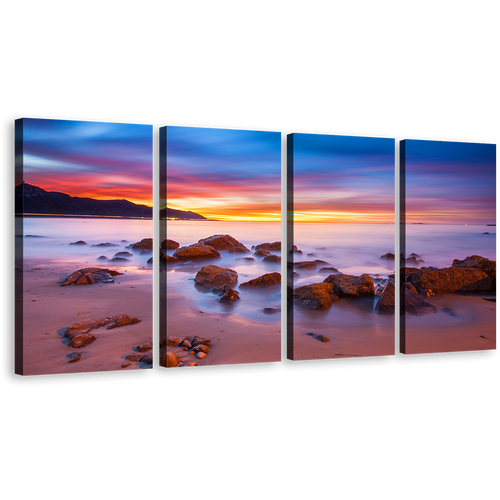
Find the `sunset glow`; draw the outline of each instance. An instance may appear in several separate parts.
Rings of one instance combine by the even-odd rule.
[[[209,219],[232,221],[281,221],[281,134],[274,132],[263,132],[182,127],[167,127],[167,178],[162,180],[167,183],[167,206],[172,209],[195,212]]]
[[[447,224],[485,224],[496,223],[496,146],[491,144],[480,144],[434,141],[406,140],[406,223]]]
[[[293,172],[294,222],[357,223],[394,223],[395,217],[394,182],[394,139],[300,134],[293,134],[294,153],[293,158]]]
[[[103,200],[118,199],[125,199],[134,203],[152,206],[152,126],[146,125],[36,119],[24,119],[24,181],[48,191],[56,191],[79,197],[85,197]]]

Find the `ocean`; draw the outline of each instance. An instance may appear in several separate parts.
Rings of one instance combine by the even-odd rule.
[[[295,255],[294,261],[311,260],[323,260],[343,273],[357,275],[368,272],[374,279],[376,284],[381,283],[395,270],[395,260],[387,260],[379,258],[388,252],[395,253],[395,224],[353,224],[295,223],[294,228],[294,244],[304,253]],[[407,253],[416,253],[425,261],[422,266],[449,267],[455,258],[461,259],[476,254],[495,260],[495,239],[496,227],[455,225],[407,225]],[[262,313],[263,307],[280,307],[280,293],[241,291],[243,300],[233,306],[223,307],[214,298],[212,294],[200,292],[194,286],[193,279],[200,267],[200,263],[192,265],[180,265],[169,267],[166,280],[170,289],[186,295],[193,299],[200,310],[222,313],[238,312],[244,316],[261,321],[273,321],[273,317]],[[215,234],[229,234],[248,247],[266,242],[272,242],[281,240],[280,223],[195,221],[167,221],[167,237],[176,241],[183,247]],[[239,284],[267,273],[281,270],[280,265],[263,263],[260,258],[250,263],[237,259],[247,255],[222,252],[222,259],[210,263],[233,269],[239,273]],[[307,284],[322,282],[328,274],[318,272],[328,264],[322,264],[312,271],[299,271],[294,280],[295,287]],[[333,310],[340,309],[338,304]],[[278,256],[282,253],[272,252]],[[373,317],[370,322],[377,320]]]
[[[124,263],[98,262],[97,258],[102,255],[111,258],[118,252],[129,251],[125,247],[142,239],[152,237],[153,224],[151,220],[91,218],[45,217],[25,217],[23,221],[24,241],[24,259],[39,263],[67,263],[82,267],[120,267],[124,265],[140,268],[148,266],[147,261],[152,255],[140,255],[134,252],[132,256],[126,257],[131,261]],[[95,245],[108,242],[118,245],[113,247],[91,247]],[[69,245],[80,240],[86,241],[87,245]]]

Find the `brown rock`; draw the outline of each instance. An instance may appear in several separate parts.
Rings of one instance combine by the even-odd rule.
[[[263,249],[259,249],[252,255],[260,257],[266,257],[271,256],[271,253],[268,251]]]
[[[181,261],[196,260],[204,260],[217,259],[221,258],[220,253],[214,248],[203,243],[198,243],[185,247],[181,247],[174,252],[173,257],[174,257]]]
[[[93,335],[89,333],[82,333],[80,334],[76,334],[72,336],[70,342],[69,341],[69,346],[75,348],[81,348],[85,347],[95,341],[97,338]]]
[[[80,360],[82,355],[81,354],[81,353],[74,352],[72,353],[67,355],[68,361],[68,363],[74,363]]]
[[[230,253],[237,254],[248,253],[251,251],[245,247],[241,247],[237,246],[239,247],[234,247],[229,249],[228,252]]]
[[[145,250],[153,251],[153,239],[151,238],[145,238],[140,241],[132,244],[126,247],[136,251]]]
[[[187,337],[169,336],[166,341],[166,345],[169,346],[179,346],[186,338]]]
[[[407,275],[406,281],[413,284],[420,295],[431,296],[437,294],[453,293],[464,287],[487,277],[486,273],[475,268],[452,267],[436,270],[431,270],[427,269],[414,272]]]
[[[382,314],[394,314],[395,310],[395,286],[393,282],[389,281],[386,285],[384,289],[376,306],[376,312]]]
[[[329,283],[319,283],[317,284],[307,285],[299,287],[293,290],[293,298],[296,303],[311,309],[317,309],[329,307],[334,301],[339,300],[339,297],[335,294],[333,285]]]
[[[310,332],[305,334],[308,336],[310,336],[315,339],[322,342],[327,342],[331,340],[331,339],[321,334],[317,334]]]
[[[126,258],[120,257],[113,257],[109,262],[117,263],[121,263],[130,262],[130,260]]]
[[[281,263],[281,257],[274,255],[270,255],[265,257],[264,256],[263,262],[270,263],[277,263],[277,264]]]
[[[380,257],[380,259],[391,260],[395,260],[395,254],[388,252]]]
[[[202,338],[203,337],[195,336],[193,338],[189,340],[192,346],[195,347],[199,345],[203,345],[210,346],[211,342],[211,340]]]
[[[316,269],[317,265],[316,262],[312,261],[304,261],[300,262],[295,262],[294,265],[295,269],[303,270],[308,269]]]
[[[162,356],[161,361],[161,366],[169,368],[178,366],[179,362],[179,356],[176,354],[171,352],[167,352]]]
[[[88,320],[71,325],[64,335],[71,340],[75,339],[77,337],[88,333],[93,330],[109,324],[107,329],[111,329],[130,324],[135,324],[141,322],[136,318],[131,318],[126,315],[119,315],[99,320]],[[88,343],[93,342],[95,337],[88,342]],[[90,335],[89,339],[94,336]]]
[[[281,285],[281,274],[277,272],[272,273],[268,273],[264,275],[249,281],[241,284],[238,288],[267,288],[276,287]]]
[[[331,274],[340,272],[337,269],[333,267],[324,267],[319,270],[320,273],[326,273]]]
[[[153,356],[152,352],[141,357],[139,361],[146,364],[152,364],[153,362]]]
[[[175,257],[167,255],[165,255],[165,256],[161,258],[161,262],[167,265],[171,265],[175,264],[179,262],[179,259]],[[149,259],[152,260],[152,259],[153,258]]]
[[[196,275],[194,280],[197,285],[207,288],[219,288],[226,284],[231,286],[235,285],[238,279],[238,273],[231,269],[223,268],[213,265],[202,266]]]
[[[126,362],[128,363],[123,363],[121,366],[121,368],[126,368],[132,365],[131,364],[130,362]]]
[[[264,308],[263,311],[266,314],[275,314],[281,312],[281,309],[279,308]]]
[[[197,358],[202,359],[206,357],[207,355],[206,353],[202,352],[197,352],[196,355]]]
[[[255,246],[255,250],[260,250],[260,249],[268,251],[281,251],[281,242],[275,242],[273,243],[265,243]]]
[[[436,307],[422,299],[408,287],[404,287],[401,296],[402,305],[405,311],[409,314],[419,316],[431,313],[435,313],[437,311]]]
[[[68,244],[70,245],[87,245],[86,241],[80,240],[73,243]]]
[[[137,350],[142,353],[152,350],[152,343],[146,343],[137,346]]]
[[[342,296],[374,295],[375,292],[373,280],[367,273],[360,276],[355,276],[339,273],[327,277],[324,281],[325,283],[329,283],[333,285],[335,294]]]
[[[289,250],[289,254],[296,253],[296,254],[300,254],[304,253],[302,251],[298,249],[296,245],[292,245],[292,247],[290,251]]]
[[[127,315],[117,315],[119,316],[114,316],[109,319],[108,323],[111,323],[107,327],[108,330],[128,325],[132,325],[140,322],[142,321],[136,318],[132,318]]]
[[[126,359],[132,362],[139,362],[145,356],[142,354],[130,354],[124,357]]]
[[[224,303],[232,303],[240,299],[239,293],[233,289],[230,285],[224,285],[224,286],[220,288],[219,296],[218,301]]]
[[[477,255],[469,256],[466,259],[462,260],[455,259],[453,262],[452,267],[475,268],[486,273],[489,277],[490,276],[496,275],[496,262],[483,257]]]
[[[94,245],[90,245],[93,247],[115,247],[119,246],[119,245],[107,242],[108,243],[101,243]]]
[[[458,293],[467,292],[496,292],[496,275],[488,276],[476,282],[464,286],[457,290]]]
[[[407,288],[412,291],[417,295],[418,295],[418,293],[415,287],[410,283],[404,283],[403,286],[405,288]]]
[[[180,248],[180,244],[174,240],[166,239],[161,244],[161,249],[166,250],[174,249],[173,250]]]
[[[195,347],[194,347],[193,351],[196,353],[201,352],[205,352],[203,353],[208,354],[210,351],[210,347],[206,345],[202,344],[200,344]]]
[[[118,252],[113,256],[116,257],[129,257],[133,256],[133,254],[129,252],[125,251],[120,251],[122,252]]]
[[[91,284],[102,282],[107,283],[114,282],[112,276],[120,275],[124,274],[109,269],[101,268],[85,268],[74,272],[65,279],[65,280],[60,286]]]
[[[201,239],[197,242],[213,247],[217,250],[229,250],[234,248],[238,248],[245,252],[249,252],[251,251],[241,243],[231,236],[226,234],[227,235],[214,235],[207,238]]]
[[[252,257],[244,257],[240,258],[237,258],[236,261],[254,261],[256,260]]]

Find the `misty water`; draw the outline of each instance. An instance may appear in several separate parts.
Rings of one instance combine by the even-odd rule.
[[[294,262],[320,260],[327,264],[318,263],[315,270],[296,270],[298,275],[294,277],[294,287],[321,282],[329,275],[328,271],[321,271],[321,267],[333,267],[346,274],[357,275],[368,273],[373,279],[375,284],[385,285],[389,274],[395,272],[394,260],[381,259],[382,254],[394,253],[395,224],[352,224],[296,223],[294,227],[294,243],[303,254],[294,254]],[[171,290],[189,296],[200,310],[221,313],[237,312],[246,317],[260,321],[276,321],[276,316],[263,313],[265,307],[281,308],[281,289],[255,291],[238,289],[240,284],[271,272],[281,272],[281,264],[264,263],[261,257],[254,257],[255,261],[240,260],[253,254],[234,254],[221,250],[221,259],[202,263],[198,262],[178,264],[167,268],[167,286]],[[463,259],[471,255],[480,255],[497,261],[496,226],[436,225],[407,225],[407,256],[414,253],[419,255],[419,266],[451,267],[454,259]],[[281,224],[266,222],[171,221],[167,221],[167,238],[177,241],[182,246],[190,245],[215,234],[229,234],[251,249],[252,245],[281,241]],[[238,272],[238,281],[236,287],[242,300],[230,305],[221,305],[214,294],[201,291],[194,284],[194,278],[201,267],[207,263],[232,269]],[[372,312],[376,301],[370,300],[368,305],[359,299],[355,311],[364,316]],[[316,316],[325,320],[326,311],[302,311],[312,319]],[[341,302],[337,302],[330,309],[336,310],[342,307]],[[168,250],[167,254],[172,255],[176,250]],[[270,252],[276,256],[281,252]]]
[[[263,309],[267,307],[274,308],[280,308],[281,295],[279,286],[268,290],[250,290],[238,289],[239,285],[267,273],[281,272],[280,264],[263,263],[261,257],[254,257],[255,261],[240,260],[246,257],[252,257],[252,253],[244,254],[233,254],[226,251],[220,251],[221,259],[199,262],[189,262],[177,264],[168,268],[167,273],[167,286],[168,290],[187,296],[195,302],[196,306],[202,311],[226,314],[231,313],[238,313],[247,318],[263,322],[274,322],[280,319],[280,314],[264,314]],[[174,240],[182,246],[186,246],[196,243],[201,239],[217,234],[228,234],[242,243],[248,248],[262,243],[281,241],[281,223],[249,222],[187,221],[168,220],[167,225],[167,238]],[[214,294],[195,286],[194,278],[202,266],[210,264],[235,270],[238,274],[238,281],[235,288],[240,294],[241,300],[229,305],[225,305],[218,302]],[[167,254],[172,255],[176,250],[168,250]],[[275,255],[281,255],[281,252],[270,252]]]
[[[24,259],[34,264],[54,263],[61,264],[74,264],[77,268],[86,267],[105,267],[110,268],[123,267],[139,269],[146,268],[151,270],[151,266],[147,264],[147,260],[151,257],[151,253],[141,255],[126,248],[130,244],[135,243],[144,238],[151,238],[153,225],[151,220],[82,218],[56,217],[25,217],[23,221],[24,240]],[[98,257],[103,255],[111,259],[117,252],[128,251],[134,255],[126,257],[131,262],[123,262],[117,263],[96,261]],[[118,246],[106,247],[92,247],[101,243],[111,243]],[[80,240],[85,241],[88,245],[70,245]]]

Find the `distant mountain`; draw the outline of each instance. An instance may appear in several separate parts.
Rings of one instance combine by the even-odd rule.
[[[73,197],[67,194],[58,192],[49,192],[39,187],[26,183],[22,183],[15,187],[15,209],[16,213],[55,215],[77,215],[100,216],[129,217],[141,217],[152,218],[152,208],[145,205],[138,205],[124,199],[110,200],[98,200],[90,198],[85,198]]]
[[[160,211],[160,219],[173,218],[188,220],[208,220],[204,216],[190,211],[182,211],[173,209],[166,207]]]

